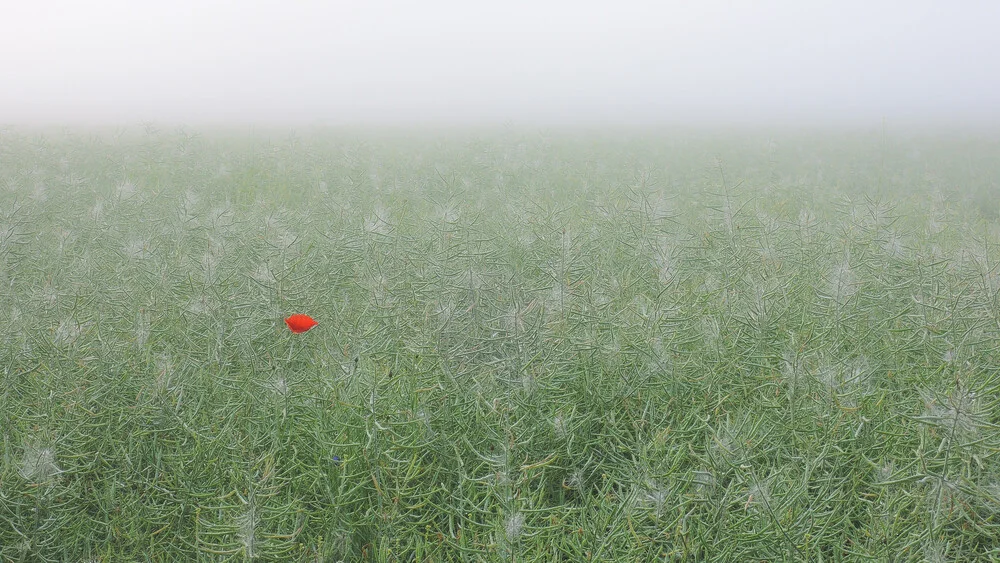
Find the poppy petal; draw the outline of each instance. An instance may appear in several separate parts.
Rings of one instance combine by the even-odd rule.
[[[318,325],[318,324],[314,319],[307,315],[301,314],[294,314],[284,320],[289,329],[294,333],[303,333]]]

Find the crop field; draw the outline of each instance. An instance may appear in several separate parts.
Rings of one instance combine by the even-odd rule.
[[[1000,558],[1000,138],[981,134],[695,132],[440,131],[367,133],[345,130],[203,132],[148,127],[113,131],[7,129],[0,140],[0,561],[969,561]],[[283,321],[292,314],[310,315],[319,326],[294,334]]]

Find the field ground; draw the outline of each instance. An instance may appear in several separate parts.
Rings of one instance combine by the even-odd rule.
[[[993,136],[882,134],[547,134],[510,130],[481,133],[369,135],[347,132],[214,134],[147,128],[116,133],[3,131],[0,136],[0,555],[3,561],[670,560],[699,561],[963,561],[1000,559],[1000,302],[1000,142]],[[293,312],[312,315],[320,326],[292,335],[281,320]]]

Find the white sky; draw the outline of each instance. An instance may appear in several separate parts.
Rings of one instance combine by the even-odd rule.
[[[465,0],[313,2],[130,1],[62,2],[9,0],[0,15],[0,123],[125,122],[144,120],[191,123],[211,122],[448,123],[636,123],[877,122],[882,119],[1000,124],[1000,1],[695,1],[685,2]]]

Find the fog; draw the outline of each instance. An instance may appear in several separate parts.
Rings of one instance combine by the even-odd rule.
[[[0,123],[132,123],[143,120],[185,123],[461,124],[466,123],[568,124],[745,123],[876,123],[885,118],[896,122],[1000,124],[1000,3],[810,1],[726,2],[455,2],[435,0],[420,2],[121,2],[9,3],[0,26]]]

